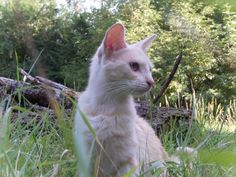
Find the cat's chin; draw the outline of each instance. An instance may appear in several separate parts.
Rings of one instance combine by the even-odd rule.
[[[149,88],[148,90],[140,91],[133,92],[132,95],[134,97],[138,97],[146,95],[150,90]]]

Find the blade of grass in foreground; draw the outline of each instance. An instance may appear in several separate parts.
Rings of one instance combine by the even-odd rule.
[[[0,168],[1,166],[3,171],[0,174],[2,173],[5,174],[4,171],[5,168],[7,172],[8,171],[10,170],[14,175],[14,169],[10,159],[7,154],[9,139],[9,120],[12,109],[10,106],[5,112],[2,117],[0,117],[0,151]]]
[[[76,117],[78,118],[74,121],[79,121],[75,124],[79,127],[76,127],[76,130],[74,135],[75,139],[75,144],[77,152],[79,157],[79,161],[78,165],[79,173],[81,177],[90,177],[89,170],[89,160],[87,154],[87,148],[83,134],[84,124],[86,124],[92,134],[96,136],[95,131],[93,130],[91,125],[90,125],[88,120],[86,116],[85,116],[80,110],[76,112]]]
[[[2,150],[3,152],[6,147],[8,143],[8,139],[9,141],[8,136],[9,138],[8,133],[9,123],[9,119],[11,112],[12,108],[11,110],[11,107],[7,109],[3,115],[2,119],[0,119],[0,140],[1,144],[0,148],[1,152]]]

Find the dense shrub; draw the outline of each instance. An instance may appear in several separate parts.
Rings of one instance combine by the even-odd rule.
[[[16,63],[19,62],[19,66],[29,71],[35,60],[37,60],[37,64],[33,69],[33,74],[41,75],[75,88],[81,91],[85,86],[87,81],[89,60],[92,56],[103,37],[105,31],[109,26],[115,22],[120,21],[125,24],[127,31],[128,41],[133,42],[141,39],[153,33],[158,35],[157,39],[149,52],[155,66],[153,71],[156,82],[158,81],[154,92],[158,89],[170,71],[174,63],[174,59],[180,51],[184,52],[183,60],[174,79],[171,84],[166,93],[167,97],[174,102],[179,97],[188,99],[188,95],[195,91],[209,97],[215,96],[223,102],[235,97],[236,93],[236,77],[235,73],[236,69],[236,32],[235,27],[236,13],[230,9],[229,5],[220,5],[199,1],[189,0],[185,1],[169,0],[153,0],[149,1],[143,0],[133,0],[129,1],[123,0],[114,1],[108,0],[103,1],[100,8],[94,8],[89,11],[78,10],[75,2],[80,5],[81,1],[74,1],[63,7],[57,5],[55,0],[46,1],[36,0],[33,3],[27,0],[19,1],[0,1],[0,57],[1,61],[0,70],[1,75],[14,78],[16,77]]]

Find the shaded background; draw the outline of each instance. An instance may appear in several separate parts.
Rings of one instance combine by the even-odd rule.
[[[156,93],[173,66],[175,57],[182,51],[184,55],[178,70],[165,95],[172,105],[178,101],[183,107],[189,99],[193,91],[207,99],[217,98],[219,102],[226,103],[236,98],[236,2],[232,0],[227,1],[213,0],[204,1],[194,0],[111,0],[96,1],[95,6],[90,5],[92,1],[88,1],[76,0],[59,1],[55,0],[37,0],[33,1],[27,0],[1,0],[0,5],[0,75],[17,79],[17,68],[21,67],[35,75],[40,75],[61,83],[80,91],[86,86],[88,75],[88,67],[90,59],[99,45],[107,28],[112,24],[118,21],[123,23],[127,29],[127,40],[132,43],[154,33],[158,35],[157,39],[150,50],[149,55],[155,66],[153,73],[157,83],[151,95]],[[163,97],[161,102],[165,102]]]

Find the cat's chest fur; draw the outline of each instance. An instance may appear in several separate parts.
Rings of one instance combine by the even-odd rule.
[[[95,131],[100,141],[108,143],[109,140],[113,141],[112,138],[124,138],[128,137],[133,134],[135,134],[135,125],[138,118],[138,117],[135,110],[134,105],[132,98],[123,103],[115,103],[111,101],[110,104],[103,104],[91,103],[89,99],[87,99],[86,94],[85,92],[84,94],[84,98],[82,94],[80,101],[79,100],[78,104],[82,112],[84,112],[87,117],[89,121],[89,122]],[[89,131],[88,126],[84,128],[87,129],[89,135]]]
[[[104,171],[100,171],[98,176],[104,176],[109,175],[115,176],[120,166],[126,165],[127,161],[130,163],[130,166],[135,166],[138,162],[136,161],[138,144],[138,139],[136,129],[137,120],[140,119],[136,114],[132,99],[125,103],[119,104],[113,102],[107,105],[101,105],[96,104],[95,108],[91,102],[82,95],[80,100],[78,104],[82,112],[84,112],[90,124],[96,133],[97,140],[100,142],[95,145],[93,151],[94,159],[99,158],[100,160],[99,164],[101,169],[107,169]],[[87,126],[83,126],[83,132],[86,138],[85,140],[89,146],[89,147],[95,139],[94,139],[93,135]],[[111,104],[117,104],[116,106]]]

